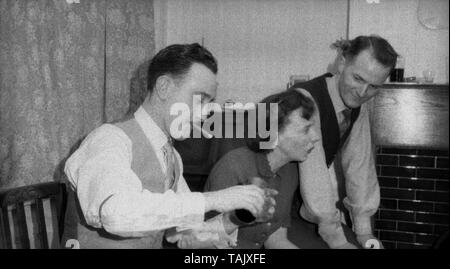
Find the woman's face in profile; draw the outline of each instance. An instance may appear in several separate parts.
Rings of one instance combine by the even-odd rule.
[[[312,150],[315,144],[319,139],[314,127],[314,123],[312,119],[308,120],[302,117],[302,112],[300,107],[299,109],[292,111],[288,117],[288,121],[281,131],[279,130],[278,142],[278,146],[283,153],[291,159],[291,161],[304,161]]]

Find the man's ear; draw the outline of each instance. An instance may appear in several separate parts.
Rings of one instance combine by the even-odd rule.
[[[339,55],[336,61],[338,73],[341,74],[342,74],[343,71],[346,64],[346,60],[344,56],[343,55]]]
[[[173,83],[172,79],[168,76],[166,75],[162,75],[157,78],[155,85],[155,92],[156,94],[160,99],[165,101],[169,97],[169,93],[171,86],[172,88]]]

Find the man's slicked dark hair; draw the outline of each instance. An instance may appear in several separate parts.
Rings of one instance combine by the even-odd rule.
[[[399,55],[389,43],[388,41],[379,36],[375,35],[371,35],[369,36],[359,36],[348,42],[342,49],[343,56],[347,59],[351,61],[364,50],[369,49],[372,53],[375,59],[381,64],[386,67],[394,68],[396,64],[397,58]]]
[[[301,116],[307,120],[311,118],[313,114],[315,109],[313,100],[300,92],[294,89],[288,90],[283,92],[271,95],[263,99],[260,103],[265,104],[266,114],[266,128],[270,127],[270,104],[274,103],[278,104],[278,113],[277,117],[278,123],[278,132],[282,131],[289,122],[288,118],[293,111],[301,108]],[[253,151],[263,153],[268,153],[272,151],[272,149],[262,149],[260,146],[260,142],[269,141],[270,137],[265,139],[261,139],[258,134],[258,129],[256,133],[256,138],[251,138],[247,139],[247,147]],[[258,115],[258,111],[256,111],[256,115]]]
[[[171,45],[161,50],[154,56],[150,62],[148,70],[147,87],[149,92],[152,92],[158,78],[163,75],[170,75],[176,78],[182,78],[189,70],[193,63],[197,63],[202,64],[212,71],[216,75],[218,70],[216,59],[208,50],[197,43],[192,44],[177,44]]]

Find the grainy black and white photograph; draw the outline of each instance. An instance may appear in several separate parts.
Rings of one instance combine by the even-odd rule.
[[[0,0],[0,249],[165,249],[184,254],[173,258],[179,264],[223,265],[274,264],[269,249],[359,249],[360,253],[398,249],[448,249],[449,231],[449,0]],[[222,249],[226,252],[200,252],[200,249]]]

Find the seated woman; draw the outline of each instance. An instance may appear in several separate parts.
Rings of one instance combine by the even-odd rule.
[[[226,232],[230,234],[237,230],[237,248],[281,248],[298,248],[287,238],[287,229],[290,225],[290,214],[293,197],[298,187],[298,178],[291,176],[293,172],[297,173],[297,166],[288,164],[293,161],[304,161],[319,138],[313,127],[312,116],[314,112],[314,105],[311,99],[297,91],[291,90],[266,97],[261,103],[266,103],[266,122],[269,122],[270,112],[270,103],[278,103],[278,136],[275,145],[270,149],[261,148],[261,139],[248,139],[247,146],[230,151],[217,162],[209,176],[205,186],[205,191],[213,191],[223,189],[234,185],[245,184],[252,178],[261,178],[269,188],[274,189],[279,193],[274,198],[276,203],[273,215],[265,222],[258,222],[258,218],[253,224],[239,226],[232,212],[225,213],[222,220]]]

